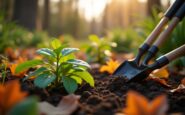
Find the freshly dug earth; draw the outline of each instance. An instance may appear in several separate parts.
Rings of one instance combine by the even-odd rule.
[[[161,94],[167,94],[169,105],[169,109],[168,113],[175,113],[180,112],[185,114],[185,90],[182,91],[178,93],[173,93],[169,92],[170,88],[165,87],[157,82],[152,80],[148,80],[138,83],[139,82],[126,83],[124,78],[111,76],[98,80],[96,80],[96,88],[92,89],[88,86],[85,86],[79,90],[77,94],[81,94],[82,92],[82,96],[80,101],[81,105],[80,109],[74,114],[83,115],[89,114],[102,115],[112,115],[116,112],[118,112],[122,110],[125,106],[126,96],[127,91],[130,90],[134,90],[142,94],[147,97],[147,98],[152,99]],[[174,82],[179,83],[176,81],[171,81],[174,85]],[[179,79],[184,77],[182,75]]]
[[[151,100],[157,96],[162,94],[166,94],[168,98],[169,108],[168,113],[180,113],[178,112],[185,114],[185,89],[179,92],[172,93],[168,90],[170,90],[176,87],[180,84],[181,79],[185,78],[185,76],[181,76],[174,74],[171,73],[170,77],[168,81],[168,84],[170,84],[174,87],[167,87],[151,79],[140,82],[135,82],[127,83],[125,79],[122,77],[114,76],[110,76],[103,74],[96,73],[92,73],[92,74],[96,74],[95,77],[95,86],[96,87],[92,88],[87,84],[83,84],[82,86],[79,86],[79,88],[76,92],[77,95],[81,95],[79,108],[72,114],[75,115],[112,115],[116,113],[117,112],[119,112],[125,107],[126,95],[129,90],[133,90],[138,92],[145,96],[149,99]],[[39,96],[41,101],[47,101],[52,104],[56,106],[59,102],[63,96],[67,95],[63,87],[61,87],[57,89],[51,89],[53,90],[47,89],[45,90],[36,88],[34,87],[32,82],[31,81],[27,81],[22,84],[22,88],[25,90],[29,91],[30,95],[37,95]]]

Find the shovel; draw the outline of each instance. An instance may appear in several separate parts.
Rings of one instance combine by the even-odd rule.
[[[168,53],[163,56],[159,57],[154,63],[148,66],[142,70],[130,80],[128,81],[139,81],[144,79],[149,76],[149,75],[153,70],[158,69],[166,65],[170,62],[180,57],[185,56],[185,44],[180,47]]]
[[[121,64],[116,70],[113,74],[113,75],[122,76],[126,77],[128,80],[132,80],[136,76],[142,72],[147,68],[147,64],[148,62],[158,50],[158,47],[156,46],[160,46],[167,38],[167,34],[168,36],[178,23],[183,18],[184,14],[184,0],[176,0],[172,6],[168,9],[164,16],[159,23],[148,37],[141,47],[139,49],[138,53],[136,57],[133,61],[126,61]],[[151,50],[148,54],[144,60],[144,61],[140,66],[140,60],[143,55],[149,50],[147,49]],[[172,20],[170,24],[169,23],[168,27],[160,36],[158,35],[160,34],[164,27],[168,22],[171,18]],[[159,36],[159,38],[155,43],[156,44],[151,47],[150,46],[156,39]],[[172,19],[173,15],[175,15],[176,16]],[[141,77],[140,79],[142,80],[143,78]],[[160,42],[161,40],[161,44]],[[139,79],[138,77],[137,79]]]

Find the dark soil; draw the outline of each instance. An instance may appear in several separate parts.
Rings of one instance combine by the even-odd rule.
[[[172,89],[180,84],[181,79],[185,78],[185,76],[171,73],[170,77],[168,81],[168,84],[170,84],[174,87],[168,88],[170,87],[166,87],[158,82],[155,81],[150,79],[140,82],[135,82],[127,83],[125,79],[122,77],[111,76],[104,74],[100,74],[96,72],[92,72],[92,73],[95,77],[95,86],[96,87],[92,88],[87,84],[83,84],[82,86],[79,86],[79,88],[76,92],[77,95],[81,95],[79,108],[72,114],[75,115],[112,115],[117,112],[119,112],[125,107],[126,95],[129,90],[133,90],[138,92],[145,96],[149,99],[151,100],[157,96],[162,94],[166,94],[168,98],[169,108],[168,113],[180,113],[178,112],[185,114],[185,89],[179,92],[172,93],[168,90]],[[59,87],[56,89],[45,89],[45,90],[34,87],[32,81],[27,81],[22,83],[22,89],[28,91],[29,91],[30,95],[37,95],[40,99],[40,101],[47,101],[52,104],[56,106],[62,98],[63,96],[67,95],[67,94],[63,87]]]

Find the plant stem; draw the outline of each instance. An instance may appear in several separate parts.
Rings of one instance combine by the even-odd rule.
[[[57,62],[56,69],[56,74],[55,72],[56,76],[55,85],[58,85],[59,83],[59,61],[60,59],[58,54],[57,56],[57,60],[56,64]]]

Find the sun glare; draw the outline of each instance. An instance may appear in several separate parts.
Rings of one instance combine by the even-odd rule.
[[[112,0],[97,0],[99,1],[95,0],[79,0],[79,7],[81,11],[84,15],[87,20],[90,21],[94,18],[98,18],[103,11],[107,3],[108,3]]]

